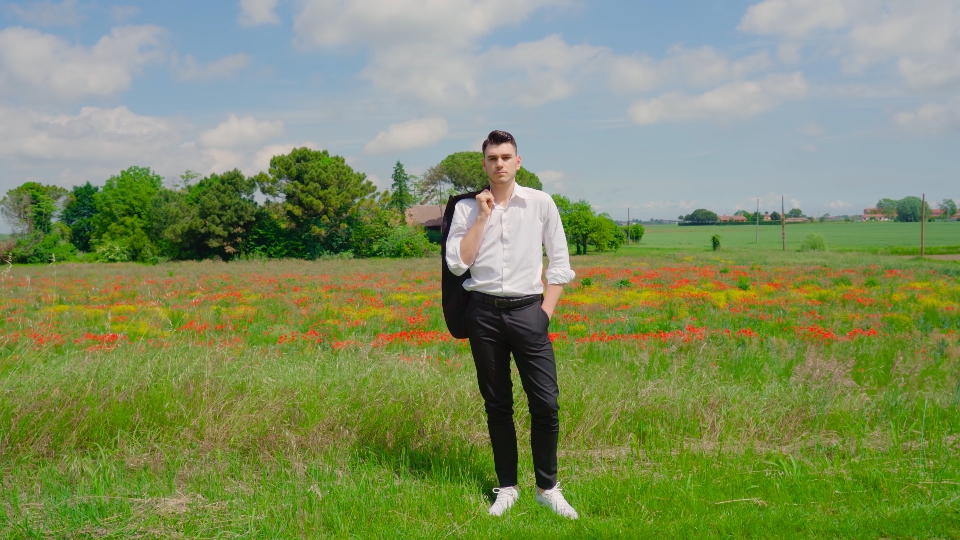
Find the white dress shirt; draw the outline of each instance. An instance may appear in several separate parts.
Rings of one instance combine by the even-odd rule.
[[[495,205],[485,226],[477,257],[472,266],[464,264],[461,257],[461,241],[478,217],[478,205],[475,199],[460,200],[455,208],[446,245],[446,262],[452,273],[459,276],[469,270],[472,276],[463,283],[465,289],[497,296],[522,296],[544,293],[544,286],[542,281],[543,265],[541,246],[545,247],[549,263],[546,273],[547,284],[566,284],[576,276],[570,267],[568,247],[557,207],[551,197],[544,192],[515,184],[512,195],[504,206]]]

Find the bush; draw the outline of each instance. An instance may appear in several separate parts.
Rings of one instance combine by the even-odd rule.
[[[721,236],[718,234],[714,234],[711,238],[712,247],[714,251],[716,251],[720,249],[721,245]]]
[[[875,288],[880,287],[880,283],[878,279],[875,277],[871,277],[866,279],[864,285],[868,288]]]
[[[131,258],[129,251],[124,245],[116,242],[105,242],[96,246],[95,253],[96,259],[101,262],[115,263],[116,262],[129,262]]]
[[[747,276],[740,276],[737,281],[737,287],[740,289],[745,291],[750,290],[751,286],[751,282]]]
[[[439,253],[439,245],[431,243],[421,227],[399,226],[391,229],[386,236],[379,239],[374,243],[373,249],[375,256],[395,258],[424,257],[432,254]]]
[[[76,247],[65,241],[61,235],[57,232],[44,235],[38,230],[30,235],[20,238],[9,253],[12,262],[22,264],[33,264],[50,263],[54,261],[67,261],[75,258],[77,252]]]
[[[585,277],[581,280],[580,285],[582,287],[589,287],[593,285],[593,280],[589,277]]]
[[[810,233],[804,240],[800,248],[800,251],[827,251],[827,246],[824,238],[822,235],[815,233]]]

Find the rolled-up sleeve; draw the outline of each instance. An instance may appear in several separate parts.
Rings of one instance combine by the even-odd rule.
[[[459,202],[455,207],[446,244],[446,262],[449,269],[454,275],[459,276],[465,273],[470,268],[462,260],[460,252],[461,242],[468,230],[469,225],[468,220],[469,208],[463,202]]]
[[[543,236],[542,240],[549,263],[545,273],[547,284],[556,284],[560,285],[568,283],[575,278],[575,273],[570,266],[568,247],[558,209],[552,199],[548,199],[546,214],[544,219]]]

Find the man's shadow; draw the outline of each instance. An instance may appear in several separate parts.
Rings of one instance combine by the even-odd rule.
[[[476,444],[459,437],[452,437],[449,441],[442,444],[433,442],[429,443],[411,440],[394,440],[387,444],[378,438],[356,441],[358,458],[372,462],[391,470],[398,475],[409,475],[419,479],[432,480],[440,482],[471,485],[480,490],[492,502],[492,489],[498,485],[493,476],[493,464],[488,462],[486,447],[480,448]]]

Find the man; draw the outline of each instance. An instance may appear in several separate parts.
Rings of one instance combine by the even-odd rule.
[[[531,443],[537,488],[536,501],[564,517],[577,519],[577,513],[565,500],[556,482],[559,423],[558,388],[554,352],[548,334],[548,325],[563,288],[576,274],[570,269],[568,249],[558,210],[552,198],[543,192],[518,185],[514,180],[521,163],[514,137],[505,131],[492,131],[483,143],[483,167],[491,186],[472,199],[461,200],[455,207],[446,246],[446,263],[453,274],[461,275],[469,269],[472,275],[462,286],[472,292],[464,317],[477,371],[479,387],[484,400],[499,487],[493,490],[498,496],[488,512],[496,517],[502,515],[518,500],[517,477],[517,442],[513,416],[513,400],[510,359],[512,353],[528,400],[531,419]],[[546,249],[549,265],[546,271],[547,287],[542,284],[542,246]]]

